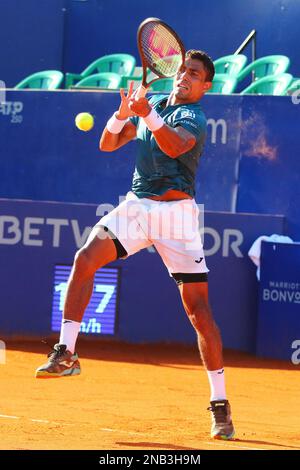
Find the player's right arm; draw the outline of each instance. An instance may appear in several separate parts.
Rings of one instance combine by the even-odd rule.
[[[135,115],[129,108],[129,101],[133,93],[133,83],[131,81],[127,96],[122,88],[120,91],[121,101],[120,106],[118,110],[115,114],[111,125],[107,126],[111,129],[109,130],[106,126],[102,134],[100,139],[99,146],[100,150],[107,152],[111,152],[121,147],[136,137],[136,127],[128,118]],[[124,125],[118,133],[118,125],[122,126],[122,122]]]

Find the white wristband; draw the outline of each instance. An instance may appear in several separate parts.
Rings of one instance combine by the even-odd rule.
[[[128,119],[122,120],[121,120],[116,117],[116,113],[113,114],[113,115],[108,121],[106,125],[106,127],[110,133],[115,134],[119,134],[125,125],[128,121]]]
[[[163,119],[153,108],[150,113],[145,117],[143,119],[146,125],[151,132],[155,131],[159,129],[165,124]]]

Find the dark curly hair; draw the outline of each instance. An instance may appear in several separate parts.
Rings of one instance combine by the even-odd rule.
[[[202,62],[205,70],[206,72],[206,77],[207,81],[212,81],[214,77],[215,71],[214,65],[212,59],[204,52],[200,50],[196,50],[192,49],[186,52],[186,58],[196,59]]]

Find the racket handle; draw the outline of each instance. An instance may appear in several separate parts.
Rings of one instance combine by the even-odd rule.
[[[148,89],[146,88],[142,85],[140,85],[136,90],[134,96],[135,99],[139,99],[145,97],[147,93]]]

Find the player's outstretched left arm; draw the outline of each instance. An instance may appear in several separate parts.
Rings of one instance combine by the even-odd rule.
[[[172,158],[176,158],[192,149],[196,143],[196,139],[194,135],[179,125],[175,128],[169,127],[150,105],[147,98],[141,98],[137,100],[133,96],[129,101],[129,109],[144,120],[149,130],[151,130],[156,141],[161,150],[167,155]]]

